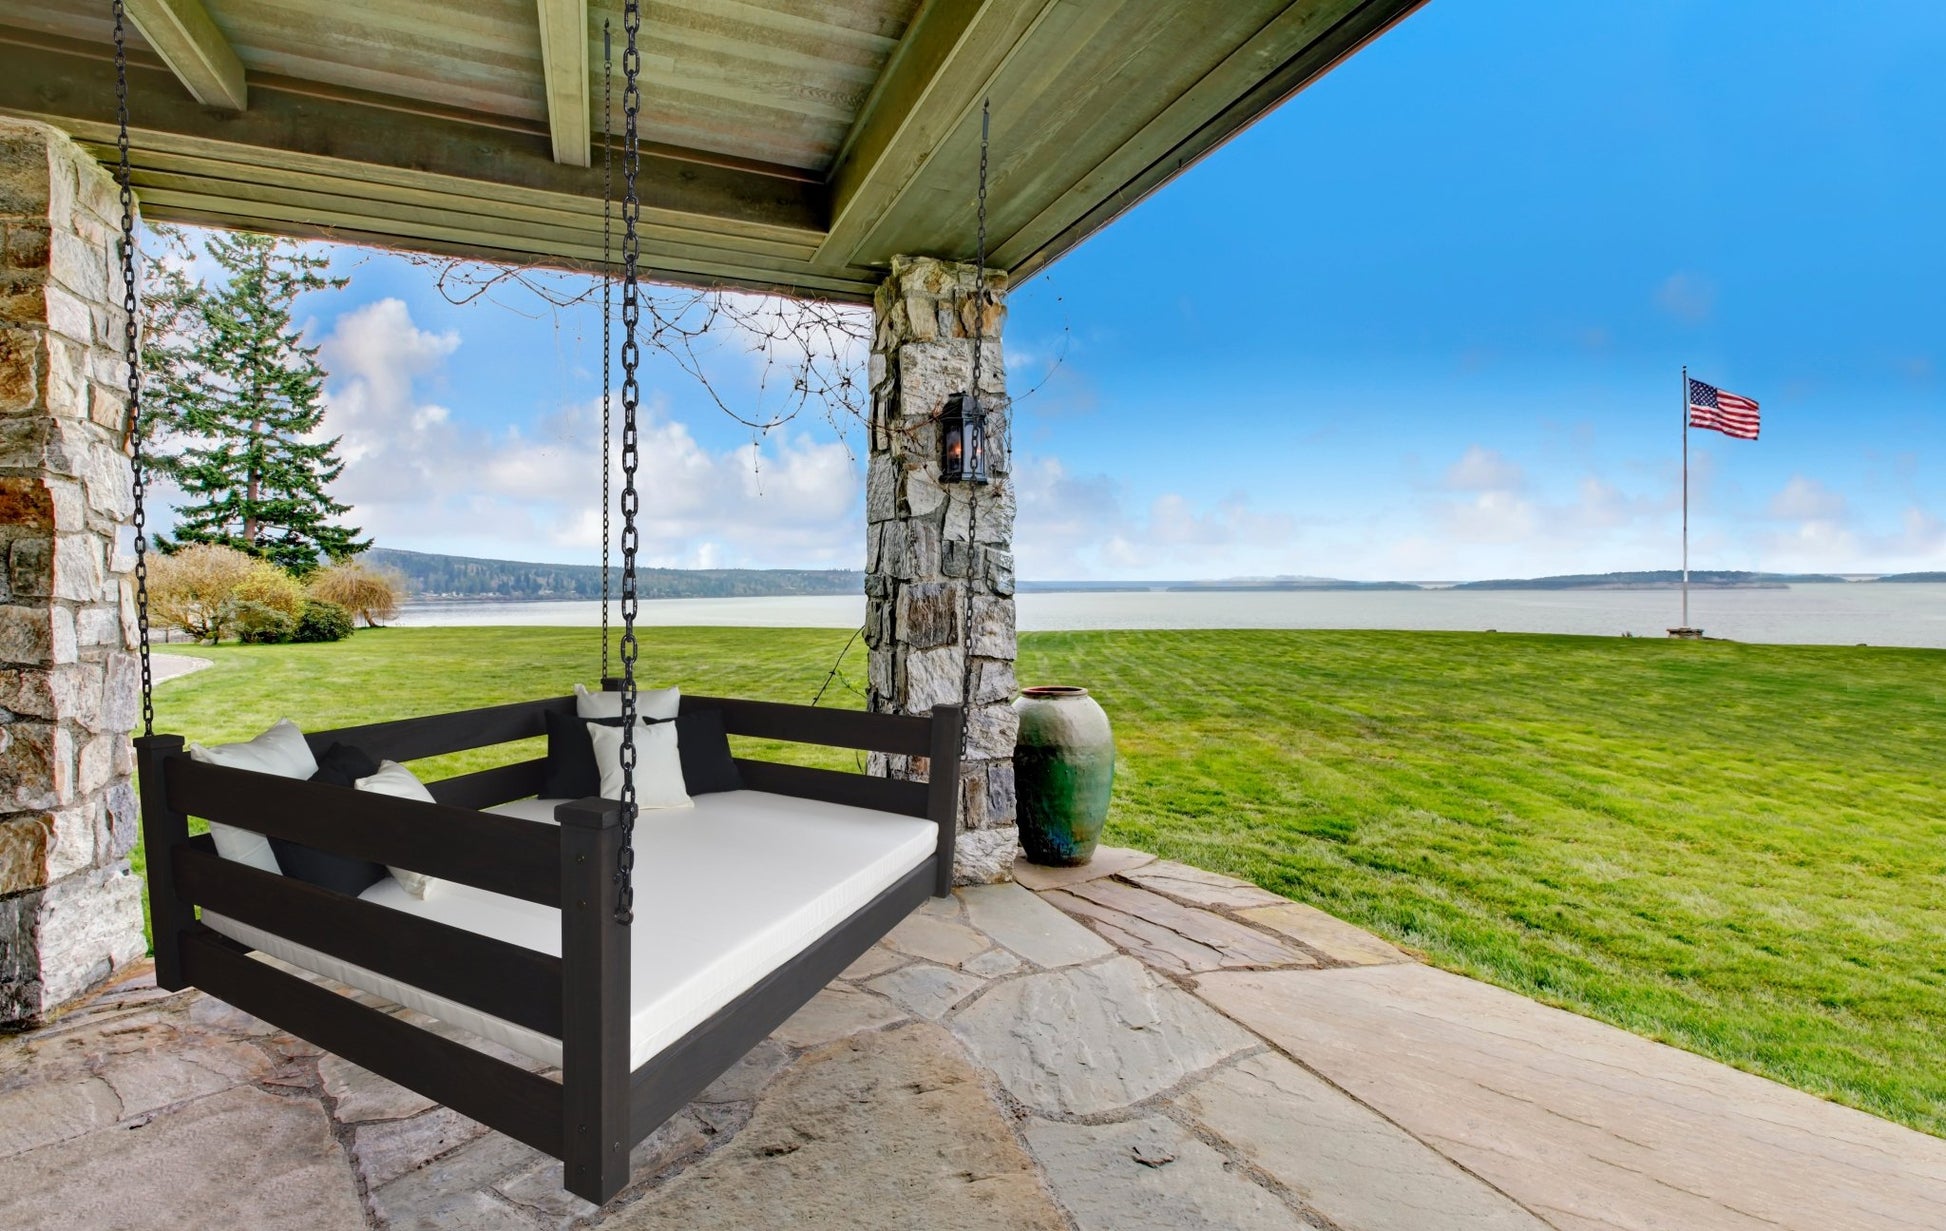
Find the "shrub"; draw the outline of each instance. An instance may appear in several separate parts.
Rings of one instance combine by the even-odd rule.
[[[311,598],[305,602],[290,636],[290,641],[310,643],[339,641],[353,634],[354,626],[350,613],[340,604]]]
[[[159,624],[180,629],[200,641],[216,643],[239,615],[238,589],[250,578],[261,562],[234,548],[212,544],[198,544],[152,558],[149,568],[149,593],[152,618]]]
[[[405,583],[398,575],[354,561],[341,561],[320,569],[308,581],[310,597],[339,605],[364,621],[367,627],[377,627],[381,621],[396,618]]]
[[[275,564],[264,560],[258,560],[250,572],[235,589],[235,597],[243,604],[255,604],[290,617],[294,621],[300,612],[306,599],[305,587],[296,578]]]
[[[248,644],[277,644],[291,640],[298,624],[297,616],[263,603],[248,600],[239,602],[235,625],[240,642]]]

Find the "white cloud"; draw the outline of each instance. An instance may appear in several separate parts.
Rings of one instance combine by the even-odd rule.
[[[1014,473],[1019,506],[1016,539],[1017,568],[1021,576],[1033,579],[1178,576],[1201,577],[1288,570],[1297,524],[1285,514],[1257,510],[1239,493],[1203,508],[1176,492],[1155,497],[1144,514],[1128,513],[1116,485],[1107,475],[1071,475],[1057,458],[1043,457],[1024,461]]]
[[[459,335],[419,330],[404,303],[387,298],[342,315],[323,346],[329,370],[327,431],[342,435],[346,468],[336,492],[355,507],[349,518],[384,545],[514,558],[594,559],[600,550],[599,402],[566,405],[522,423],[493,429],[472,425],[419,393],[461,345]],[[863,554],[861,469],[844,445],[786,429],[724,452],[708,449],[653,395],[644,403],[641,433],[642,550],[644,563],[681,566],[857,567]],[[611,458],[614,490],[622,485],[618,461]]]
[[[1498,452],[1474,443],[1446,472],[1443,485],[1455,491],[1491,493],[1520,490],[1526,483],[1522,469],[1506,459]]]
[[[1845,517],[1847,509],[1845,498],[1817,480],[1795,474],[1772,498],[1768,506],[1769,517],[1787,520],[1837,520]]]

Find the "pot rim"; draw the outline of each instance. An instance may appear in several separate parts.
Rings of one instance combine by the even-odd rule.
[[[1089,694],[1085,687],[1066,685],[1040,685],[1026,687],[1021,690],[1021,696],[1029,698],[1058,700],[1063,699],[1086,698]]]

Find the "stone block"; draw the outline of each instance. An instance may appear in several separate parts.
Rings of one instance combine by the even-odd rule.
[[[987,780],[986,793],[986,817],[983,827],[1016,824],[1018,812],[1017,785],[1014,763],[1010,760],[995,760],[985,766]]]
[[[1313,1226],[1215,1150],[1163,1115],[1146,1115],[1133,1120],[1103,1125],[1077,1125],[1030,1118],[1023,1129],[1030,1149],[1041,1164],[1057,1197],[1075,1216],[1079,1231],[1123,1231],[1127,1228],[1168,1228],[1172,1231],[1308,1231]],[[1333,1225],[1367,1227],[1363,1222]]]
[[[104,664],[99,695],[99,730],[126,732],[133,730],[140,712],[140,665],[138,656],[125,653],[111,653]]]
[[[11,895],[47,884],[48,858],[54,835],[51,815],[30,813],[0,820],[0,896]],[[0,949],[15,938],[0,933]]]
[[[942,574],[942,550],[940,528],[935,520],[912,519],[905,523],[906,537],[906,548],[901,577],[920,582],[930,582],[938,580]]]
[[[46,723],[17,721],[0,728],[0,812],[28,811],[53,808],[64,802],[72,789],[72,739],[64,728]]]
[[[0,607],[0,662],[29,665],[50,665],[53,659],[53,644],[52,615],[47,608],[12,604]]]
[[[9,119],[0,125],[0,215],[47,216],[50,200],[49,146],[52,141],[59,140],[52,129],[40,124]]]
[[[116,741],[116,773],[121,780],[113,783],[104,794],[104,822],[97,831],[99,846],[96,858],[98,863],[109,864],[127,857],[139,837],[140,817],[136,795],[127,777],[132,767],[132,742],[118,737]]]
[[[101,596],[104,576],[104,563],[100,540],[89,534],[61,534],[54,537],[51,564],[53,598],[80,602],[94,602]]]
[[[119,523],[127,519],[133,512],[132,477],[129,459],[109,442],[102,439],[89,452],[86,462],[84,481],[88,506]],[[117,403],[116,414],[122,414],[122,407]]]
[[[963,830],[979,830],[987,827],[986,777],[984,764],[974,761],[962,765],[961,797],[959,812],[959,822]]]
[[[39,407],[40,383],[38,371],[40,356],[40,335],[30,330],[18,328],[0,328],[0,414],[17,414],[35,410]]]
[[[1019,885],[985,885],[958,890],[973,925],[992,940],[1041,967],[1052,968],[1082,963],[1113,955],[1115,949],[1079,923]]]
[[[902,513],[913,518],[925,518],[932,517],[948,504],[948,493],[934,475],[915,469],[905,473],[901,486]],[[963,534],[954,537],[964,538]]]
[[[44,890],[39,931],[41,978],[46,1005],[57,1005],[73,999],[146,954],[140,882],[124,863],[71,876]]]
[[[75,778],[75,789],[78,795],[89,795],[106,786],[112,777],[116,743],[121,737],[113,735],[100,735],[79,745]]]
[[[903,710],[910,713],[926,713],[939,704],[960,704],[964,687],[962,653],[955,644],[937,648],[911,651],[905,654],[902,685],[904,689]],[[1007,747],[1010,756],[1012,746],[1010,741]]]
[[[56,513],[54,492],[46,481],[36,476],[0,476],[0,526],[16,534],[27,531],[52,531],[56,526]]]
[[[936,1022],[953,1007],[984,986],[984,980],[977,976],[925,963],[916,963],[872,980],[868,986],[916,1017]]]
[[[81,648],[106,645],[119,648],[122,641],[121,616],[119,606],[97,606],[83,607],[75,616],[77,646]]]
[[[1010,705],[976,705],[967,715],[966,751],[969,758],[1011,761],[1019,729],[1018,716]]]
[[[46,324],[52,336],[49,340],[51,344],[64,338],[82,348],[82,353],[76,357],[85,363],[85,350],[94,340],[93,314],[87,301],[56,285],[45,287]]]
[[[1018,852],[1018,835],[1011,826],[990,829],[961,831],[956,837],[954,883],[961,886],[997,884],[1009,880],[1014,860]]]
[[[32,270],[46,268],[50,263],[52,234],[47,226],[30,223],[14,223],[6,228],[4,250],[0,252],[0,263],[13,270]]]
[[[51,883],[74,874],[97,866],[97,833],[105,819],[101,815],[101,801],[97,800],[93,804],[81,803],[46,814],[52,836],[47,855],[47,880]]]
[[[978,704],[1011,703],[1018,690],[1015,664],[1011,661],[989,661],[979,662],[974,699]]]
[[[899,591],[896,633],[899,640],[913,649],[925,650],[947,645],[957,645],[960,639],[961,615],[963,599],[961,586],[955,584],[920,583],[903,586]]]
[[[972,602],[970,637],[971,652],[977,657],[1011,662],[1016,657],[1017,643],[1014,602],[1011,598],[977,597]]]
[[[892,459],[883,455],[876,455],[869,460],[867,474],[866,513],[867,522],[881,522],[897,517],[898,469]]]
[[[1011,597],[1016,591],[1014,558],[1011,551],[1004,551],[994,547],[982,547],[979,552],[983,563],[982,575],[989,591],[998,596]]]
[[[56,544],[53,536],[16,538],[10,545],[7,558],[7,578],[9,590],[17,602],[23,599],[46,599],[52,595],[55,583],[55,562]]]

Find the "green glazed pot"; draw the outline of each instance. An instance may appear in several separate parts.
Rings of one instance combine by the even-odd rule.
[[[1026,687],[1014,705],[1020,721],[1014,757],[1017,787],[1019,836],[1029,862],[1050,866],[1079,866],[1091,859],[1110,807],[1115,751],[1109,718],[1084,688],[1067,686]]]

